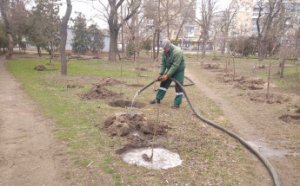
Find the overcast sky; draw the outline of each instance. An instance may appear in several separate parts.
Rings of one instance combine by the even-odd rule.
[[[72,7],[73,7],[72,11],[71,18],[75,18],[77,16],[77,12],[79,12],[83,13],[86,17],[88,21],[88,24],[92,24],[95,23],[101,28],[108,28],[108,27],[107,23],[103,20],[101,20],[99,14],[93,7],[93,5],[92,0],[72,0]],[[217,8],[220,10],[226,8],[229,4],[231,0],[218,0],[217,4]],[[62,5],[60,8],[60,15],[61,17],[64,16],[66,9],[66,2],[65,0],[61,0]],[[99,9],[101,8],[99,4],[95,3],[94,2],[94,7],[98,7]],[[102,0],[104,1],[106,0]]]

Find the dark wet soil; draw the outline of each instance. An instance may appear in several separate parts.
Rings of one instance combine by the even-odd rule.
[[[131,104],[133,103],[131,101],[127,100],[116,100],[109,103],[109,105],[113,107],[119,107],[124,108],[131,107],[131,106],[135,108],[141,108],[145,107],[145,104],[143,103],[138,102],[134,102],[132,106]]]

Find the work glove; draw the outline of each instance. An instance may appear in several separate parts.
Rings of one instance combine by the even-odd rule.
[[[167,74],[163,75],[162,75],[159,80],[161,81],[165,81],[169,78]]]
[[[160,74],[157,78],[158,82],[159,80],[160,82],[163,75]]]

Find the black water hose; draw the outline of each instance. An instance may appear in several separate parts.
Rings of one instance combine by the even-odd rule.
[[[183,77],[189,81],[189,83],[185,84],[184,82],[183,86],[186,87],[195,85],[195,84],[191,79],[186,76]],[[170,87],[175,87],[175,85],[170,85]]]
[[[227,129],[208,119],[207,119],[197,112],[192,105],[190,100],[184,88],[176,79],[172,78],[171,79],[172,81],[176,83],[180,86],[185,97],[189,106],[193,112],[196,117],[202,121],[215,128],[224,132],[237,140],[252,153],[260,160],[267,169],[272,178],[273,182],[275,186],[279,186],[281,185],[279,177],[277,173],[270,162],[265,158],[257,151],[248,144],[243,138],[239,136],[235,133],[230,131]],[[139,94],[159,80],[155,80],[151,82],[138,91],[137,94]]]

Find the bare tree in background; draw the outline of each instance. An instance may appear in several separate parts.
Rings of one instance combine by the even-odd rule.
[[[221,21],[221,26],[222,40],[221,49],[221,53],[224,54],[226,48],[228,48],[227,43],[228,45],[228,41],[229,31],[233,25],[233,21],[236,15],[238,10],[238,6],[231,6],[233,7],[229,7],[224,10],[223,13]]]
[[[128,39],[127,37],[128,42],[127,49],[126,48],[127,55],[129,58],[132,54],[134,57],[134,61],[136,61],[136,55],[139,51],[139,39],[140,41],[139,34],[139,27],[140,29],[142,22],[143,24],[143,19],[142,17],[139,21],[139,14],[134,14],[131,20],[132,21],[127,21],[126,24],[126,29],[128,32]]]
[[[97,9],[102,15],[108,23],[109,27],[110,37],[109,58],[109,61],[116,61],[116,57],[118,52],[118,47],[117,42],[120,29],[125,23],[127,21],[137,12],[141,4],[141,0],[108,0],[108,4],[107,5],[100,0],[98,0],[99,3],[103,10],[102,10],[98,8]],[[124,18],[121,14],[121,7],[126,5],[128,11],[124,13]]]
[[[196,0],[191,0],[190,2],[182,0],[181,0],[180,5],[181,3],[181,15],[182,19],[180,25],[179,24],[179,28],[177,24],[176,26],[178,29],[175,40],[175,42],[177,42],[180,34],[183,30],[183,28],[184,24],[188,22],[189,20],[193,21],[195,16],[195,10],[193,6],[195,5]]]
[[[11,16],[11,12],[10,1],[8,0],[0,0],[0,5],[1,15],[4,22],[6,34],[8,39],[8,52],[6,56],[7,59],[11,59],[13,54],[13,48],[14,44],[13,38],[12,27],[10,18]]]
[[[209,40],[209,32],[211,27],[213,15],[214,15],[215,11],[216,0],[201,0],[200,5],[201,18],[200,19],[196,18],[195,21],[201,28],[201,33],[198,44],[198,48],[199,50],[200,39],[202,39],[203,46],[202,51],[202,56],[204,57],[206,53],[206,47],[207,43]]]
[[[67,4],[67,7],[66,12],[63,18],[61,23],[60,34],[61,40],[60,44],[61,62],[61,74],[63,75],[67,75],[67,61],[65,48],[66,48],[67,33],[68,23],[72,11],[72,7],[71,0],[66,0]]]
[[[266,58],[267,54],[267,48],[269,39],[270,39],[272,28],[274,26],[274,22],[279,13],[281,9],[283,4],[283,0],[275,0],[266,2],[263,0],[259,0],[256,4],[257,8],[259,9],[258,13],[258,17],[256,21],[257,30],[258,34],[258,53],[259,59],[260,61]]]
[[[216,55],[217,42],[220,34],[221,32],[222,19],[218,18],[216,20],[216,18],[212,20],[212,36],[213,46],[213,50],[214,58],[212,59],[216,59],[217,58]],[[222,40],[223,42],[223,37]]]
[[[184,1],[180,0],[175,1],[173,0],[163,0],[165,1],[161,1],[161,9],[160,7],[161,15],[161,27],[166,28],[167,38],[170,39],[171,37],[171,29],[179,25],[177,24],[176,24],[182,11],[185,7],[184,6]]]

